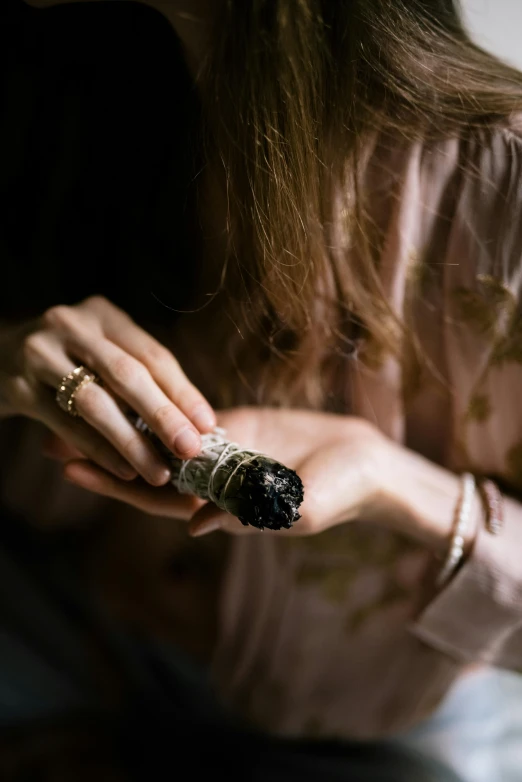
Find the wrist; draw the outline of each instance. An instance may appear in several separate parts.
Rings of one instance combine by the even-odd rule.
[[[380,521],[389,528],[416,540],[426,546],[436,554],[444,556],[447,552],[454,529],[456,511],[459,505],[462,490],[460,477],[412,451],[390,442],[389,452],[385,456],[380,474],[379,487],[375,495],[374,503]],[[475,536],[476,522],[481,511],[480,499],[476,491],[472,501],[471,516],[472,521],[466,529],[464,551],[465,555],[470,551]]]

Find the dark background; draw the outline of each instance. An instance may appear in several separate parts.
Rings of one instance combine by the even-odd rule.
[[[148,7],[130,2],[66,5],[43,10],[30,8],[20,0],[0,0],[0,320],[39,315],[52,304],[72,304],[91,294],[104,294],[142,322],[172,323],[173,313],[157,301],[174,308],[186,305],[197,274],[197,233],[194,216],[198,102],[194,87],[185,67],[178,39],[165,18]]]

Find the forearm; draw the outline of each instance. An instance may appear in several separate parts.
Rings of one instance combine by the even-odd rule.
[[[412,627],[412,632],[426,643],[458,659],[473,662],[479,661],[517,670],[522,669],[522,569],[520,553],[522,549],[522,506],[514,500],[504,499],[504,522],[502,532],[498,535],[492,535],[480,524],[472,551],[463,565],[445,588],[435,595],[429,604],[425,606]]]
[[[467,537],[467,549],[461,566],[446,585],[440,591],[434,588],[432,600],[425,605],[412,627],[414,634],[428,644],[456,658],[470,662],[481,661],[518,669],[522,666],[522,567],[520,555],[522,548],[522,504],[511,498],[503,497],[503,526],[499,535],[493,535],[486,529],[484,508],[477,491],[473,503]],[[448,552],[461,492],[461,478],[408,450],[393,446],[383,475],[379,511],[386,526],[416,539],[425,544],[442,560]]]

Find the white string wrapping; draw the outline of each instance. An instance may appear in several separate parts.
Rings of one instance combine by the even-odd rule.
[[[201,436],[202,445],[200,453],[194,458],[180,461],[179,471],[177,476],[173,473],[172,481],[180,493],[196,495],[203,499],[208,499],[227,512],[226,501],[227,492],[235,475],[242,466],[254,460],[261,452],[244,448],[226,439],[226,431],[216,426],[213,432]],[[217,475],[227,476],[224,485],[216,484]]]
[[[228,512],[226,501],[227,493],[239,469],[259,456],[262,452],[242,447],[226,438],[226,431],[217,426],[211,433],[201,435],[201,449],[198,455],[193,458],[185,460],[178,459],[173,454],[167,453],[172,475],[171,481],[179,493],[193,495],[211,501],[223,510]],[[148,430],[147,425],[140,418],[136,423],[136,427],[141,431]]]

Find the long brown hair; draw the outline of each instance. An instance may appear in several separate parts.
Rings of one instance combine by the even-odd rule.
[[[225,0],[202,80],[209,160],[220,169],[227,193],[228,241],[225,286],[230,295],[230,318],[241,335],[233,344],[232,371],[255,378],[254,402],[324,404],[332,373],[349,351],[356,335],[363,330],[385,350],[397,350],[401,328],[384,297],[379,280],[379,238],[372,225],[361,184],[362,170],[374,137],[385,134],[399,143],[464,133],[494,123],[522,107],[522,75],[473,44],[466,32],[454,0]],[[336,186],[351,204],[351,244],[359,249],[349,259],[331,251],[329,235],[335,218],[330,196]]]

